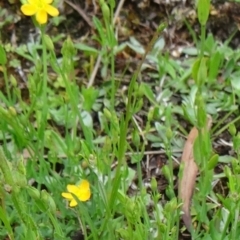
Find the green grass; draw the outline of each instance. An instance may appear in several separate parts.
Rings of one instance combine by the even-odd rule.
[[[58,40],[46,35],[44,27],[40,28],[42,37],[31,45],[31,49],[21,46],[14,50],[7,44],[0,44],[0,65],[5,83],[5,91],[0,93],[0,139],[2,147],[0,151],[0,220],[0,239],[48,239],[65,240],[78,231],[82,232],[88,240],[109,239],[144,239],[177,239],[185,229],[181,221],[181,202],[177,195],[177,176],[174,160],[180,158],[185,138],[193,125],[201,129],[206,123],[207,113],[213,117],[213,126],[210,133],[201,133],[194,147],[194,155],[198,164],[200,173],[193,198],[191,210],[194,228],[191,233],[194,239],[237,239],[240,233],[239,219],[240,199],[239,179],[240,175],[240,136],[238,132],[239,120],[239,63],[240,51],[231,49],[227,43],[218,43],[211,34],[205,37],[205,24],[208,18],[206,4],[207,0],[199,0],[198,11],[199,20],[202,25],[201,36],[192,36],[196,41],[194,47],[182,49],[189,58],[173,59],[168,51],[163,51],[164,45],[162,33],[165,26],[162,22],[149,45],[144,47],[133,38],[129,42],[120,44],[116,38],[113,18],[114,0],[102,4],[103,19],[93,18],[97,34],[91,37],[100,43],[102,49],[96,49],[81,43],[74,43],[68,36],[61,47],[61,58],[56,53],[55,44]],[[100,71],[103,82],[90,84],[87,80],[80,82],[75,76],[75,70],[79,67],[77,50],[84,53],[90,61],[96,61],[101,54],[102,65]],[[115,57],[126,45],[142,54],[142,60],[131,77],[127,80],[127,68],[122,70],[120,81],[116,73]],[[60,194],[66,191],[67,184],[75,184],[82,179],[87,179],[90,183],[92,195],[88,202],[78,202],[78,207],[70,208]],[[19,87],[19,82],[8,69],[18,63],[7,59],[11,53],[22,57],[32,63],[25,80],[28,92],[27,102]],[[149,148],[154,152],[161,150],[168,162],[161,169],[161,174],[147,178],[142,165],[149,160]],[[228,134],[234,154],[216,155],[213,145],[223,134]],[[147,71],[146,59],[154,66],[155,71]],[[86,69],[86,74],[90,77],[93,67],[90,62]],[[223,191],[212,187],[217,184]],[[168,184],[161,189],[162,181]],[[148,186],[144,183],[143,178],[148,181]],[[150,83],[144,80],[151,77]],[[133,181],[137,186],[132,187]]]

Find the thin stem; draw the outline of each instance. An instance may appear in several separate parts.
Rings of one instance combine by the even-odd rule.
[[[6,66],[4,65],[2,66],[4,78],[6,90],[7,93],[8,101],[11,101],[11,97],[10,90],[9,81],[7,73]]]
[[[44,39],[45,30],[44,27],[41,27],[42,46],[43,47],[42,51],[43,71],[42,81],[41,86],[42,86],[41,91],[42,107],[41,122],[38,133],[39,133],[40,145],[40,152],[42,157],[44,154],[44,144],[45,132],[47,117],[48,110],[47,97],[47,75],[48,77],[47,70],[47,50],[46,45]]]
[[[201,50],[200,55],[202,58],[204,55],[204,47],[206,35],[206,29],[205,25],[201,25],[201,49],[200,52]]]
[[[116,93],[115,86],[115,60],[113,47],[112,45],[110,52],[111,50],[110,56],[111,54],[111,109],[112,107],[111,111],[114,111],[115,101],[115,91]],[[111,34],[110,32],[109,34]]]
[[[94,83],[95,78],[100,65],[102,58],[101,54],[99,54],[97,60],[95,64],[94,69],[91,74],[89,79],[87,87],[91,87]],[[113,20],[113,24],[114,26],[116,22],[121,10],[123,5],[125,1],[126,0],[120,0],[120,1],[117,8],[115,13],[114,16]]]
[[[47,95],[47,75],[48,77],[47,70],[47,49],[46,44],[44,40],[45,28],[45,26],[41,26],[41,30],[42,48],[42,67],[43,65],[42,81],[40,82],[39,97],[39,98],[41,102],[42,112],[41,110],[41,115],[39,123],[38,136],[38,142],[37,146],[39,155],[38,155],[40,163],[40,175],[44,175],[46,170],[45,162],[43,158],[44,154],[45,136],[45,132],[47,117],[48,112]]]

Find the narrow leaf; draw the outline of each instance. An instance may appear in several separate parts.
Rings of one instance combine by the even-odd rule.
[[[184,147],[181,160],[183,167],[182,172],[182,176],[179,183],[179,199],[181,199],[183,204],[182,207],[183,214],[182,218],[185,225],[188,230],[191,231],[192,222],[190,212],[190,205],[193,192],[198,171],[198,167],[194,159],[194,155],[193,151],[194,143],[198,135],[198,131],[196,127],[193,127],[188,136],[185,144]],[[208,117],[207,124],[207,129],[210,129],[211,123],[212,121],[210,117]]]
[[[6,65],[7,62],[6,53],[2,45],[0,45],[0,65]]]

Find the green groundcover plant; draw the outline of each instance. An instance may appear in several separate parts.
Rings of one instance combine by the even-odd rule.
[[[234,51],[225,43],[218,43],[211,34],[206,36],[206,27],[211,6],[209,0],[198,0],[195,5],[201,32],[200,36],[196,35],[186,20],[186,24],[194,40],[194,47],[187,47],[182,51],[189,57],[182,60],[172,58],[162,51],[164,43],[162,36],[167,23],[161,22],[148,46],[144,47],[133,38],[128,42],[123,44],[118,42],[115,26],[114,13],[117,1],[111,0],[99,0],[102,18],[92,17],[96,33],[92,38],[100,44],[100,50],[81,43],[74,43],[70,37],[66,38],[61,46],[60,57],[55,48],[57,40],[47,34],[47,22],[62,18],[57,7],[61,1],[45,0],[22,0],[21,11],[23,15],[30,16],[35,27],[39,30],[40,38],[27,49],[21,48],[13,49],[0,41],[0,70],[3,74],[4,84],[4,91],[0,92],[0,182],[0,239],[20,240],[27,239],[46,239],[67,240],[78,234],[83,239],[95,240],[104,239],[144,239],[184,239],[184,235],[196,239],[238,239],[240,232],[239,220],[240,198],[239,178],[240,174],[239,154],[240,136],[238,132],[239,114],[238,106],[240,89],[238,61],[240,57],[239,50]],[[199,130],[206,126],[208,115],[212,115],[213,125],[210,131],[201,131],[193,146],[194,156],[199,175],[191,201],[191,228],[187,230],[182,221],[182,202],[177,193],[177,178],[181,181],[183,170],[175,156],[180,157],[189,128],[185,129],[183,122],[195,127]],[[96,62],[99,58],[102,64],[101,75],[105,81],[95,85],[92,79],[84,83],[79,83],[75,76],[77,51],[81,51]],[[128,67],[121,73],[120,82],[116,71],[115,60],[117,53],[127,46],[143,56],[126,86],[121,85]],[[20,90],[18,81],[8,69],[8,54],[12,51],[30,62],[25,83],[29,93],[29,101],[24,100]],[[150,153],[146,150],[147,145],[161,150],[168,162],[160,169],[160,176],[150,176],[146,185],[143,180],[142,164],[154,151]],[[221,134],[226,132],[231,138],[230,145],[234,153],[218,157],[213,147],[215,141]],[[144,69],[147,65],[145,59],[155,64],[156,73],[150,72],[152,83],[144,81]],[[181,94],[181,105],[173,101],[175,94]],[[213,188],[218,184],[227,190],[224,193]],[[164,191],[159,188],[161,181],[165,181]],[[138,115],[143,116],[144,124],[140,124]],[[220,75],[224,78],[223,82],[217,80]],[[176,161],[180,171],[176,173]],[[160,92],[156,92],[156,87],[161,88]],[[147,109],[143,102],[148,102]],[[123,107],[119,110],[120,102]]]

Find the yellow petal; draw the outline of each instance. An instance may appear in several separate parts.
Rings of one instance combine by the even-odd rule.
[[[82,192],[80,195],[76,196],[80,199],[79,200],[84,202],[85,201],[89,200],[91,195],[90,189],[87,189],[89,190]]]
[[[70,203],[69,206],[71,207],[73,207],[77,206],[77,201],[73,198]]]
[[[73,198],[73,197],[71,193],[66,193],[64,192],[60,195],[63,195],[61,196],[67,199],[70,200],[74,199]]]
[[[76,195],[78,194],[79,190],[79,188],[75,185],[67,185],[67,188],[68,192],[72,193]]]
[[[21,6],[21,11],[22,11],[24,15],[28,16],[32,16],[32,15],[36,14],[37,10],[37,8],[33,5],[27,4],[25,4]]]
[[[90,188],[85,188],[87,189],[82,188],[81,190],[80,188],[77,194],[77,196],[85,195],[86,193],[90,192]]]
[[[45,0],[43,1],[47,4],[50,4],[54,1],[52,0]]]
[[[47,21],[47,12],[45,10],[41,10],[37,12],[36,15],[36,19],[39,24],[45,24]]]
[[[36,0],[28,0],[28,2],[30,5],[37,6]]]
[[[46,5],[46,7],[44,8],[48,14],[54,17],[59,15],[59,13],[58,9],[50,5]]]
[[[88,181],[86,180],[82,180],[79,185],[79,188],[84,189],[88,189],[90,185]]]

